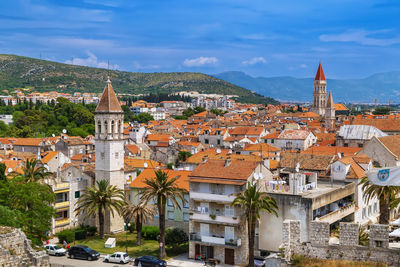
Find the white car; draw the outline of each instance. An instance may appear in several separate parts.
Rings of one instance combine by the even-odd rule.
[[[120,263],[126,263],[130,262],[131,259],[130,259],[129,255],[124,252],[115,252],[114,254],[108,255],[105,256],[104,259],[105,262]]]
[[[60,246],[52,244],[48,244],[44,246],[46,250],[49,255],[62,256],[66,255],[66,251],[67,252],[64,248],[61,248]]]

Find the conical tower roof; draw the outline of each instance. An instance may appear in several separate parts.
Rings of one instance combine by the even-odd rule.
[[[102,96],[96,108],[95,112],[104,113],[123,113],[123,111],[112,87],[110,79],[108,77],[107,83],[102,94]]]
[[[324,80],[324,81],[326,80],[322,67],[321,63],[319,63],[318,69],[314,80]]]
[[[330,90],[329,93],[327,103],[326,108],[334,108],[334,105],[333,98]]]

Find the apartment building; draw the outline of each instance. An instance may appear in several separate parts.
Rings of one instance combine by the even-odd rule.
[[[189,248],[189,258],[213,258],[217,259],[222,263],[234,265],[242,265],[247,264],[248,248],[248,239],[246,218],[239,207],[230,205],[234,199],[236,194],[242,192],[245,188],[248,181],[253,179],[256,172],[257,179],[262,172],[262,176],[271,179],[272,173],[260,163],[254,161],[234,160],[228,158],[225,160],[209,160],[197,166],[189,177],[190,206],[191,210],[189,224],[189,233],[190,237]]]

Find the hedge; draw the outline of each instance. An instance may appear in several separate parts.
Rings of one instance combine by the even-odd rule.
[[[142,229],[142,237],[147,240],[158,240],[158,238],[160,234],[160,229],[156,226],[143,226]]]

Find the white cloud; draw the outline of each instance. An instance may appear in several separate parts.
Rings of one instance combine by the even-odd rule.
[[[215,65],[218,63],[218,59],[215,57],[197,57],[199,58],[189,59],[185,59],[183,63],[183,65],[187,66],[188,67],[196,67],[210,65]]]
[[[262,64],[266,64],[267,62],[267,60],[263,57],[255,57],[249,60],[246,60],[242,62],[243,65],[247,65]]]
[[[353,42],[358,43],[363,45],[382,46],[388,46],[400,43],[400,36],[389,38],[377,38],[371,37],[372,35],[381,34],[388,32],[387,30],[368,31],[361,29],[355,30],[348,30],[342,33],[336,34],[324,34],[319,36],[319,39],[324,42]]]
[[[116,64],[110,65],[106,62],[102,61],[98,61],[98,59],[96,55],[89,51],[86,52],[88,56],[87,58],[73,58],[70,60],[66,60],[65,63],[68,64],[77,65],[94,67],[101,68],[116,70],[120,69],[120,66]]]

